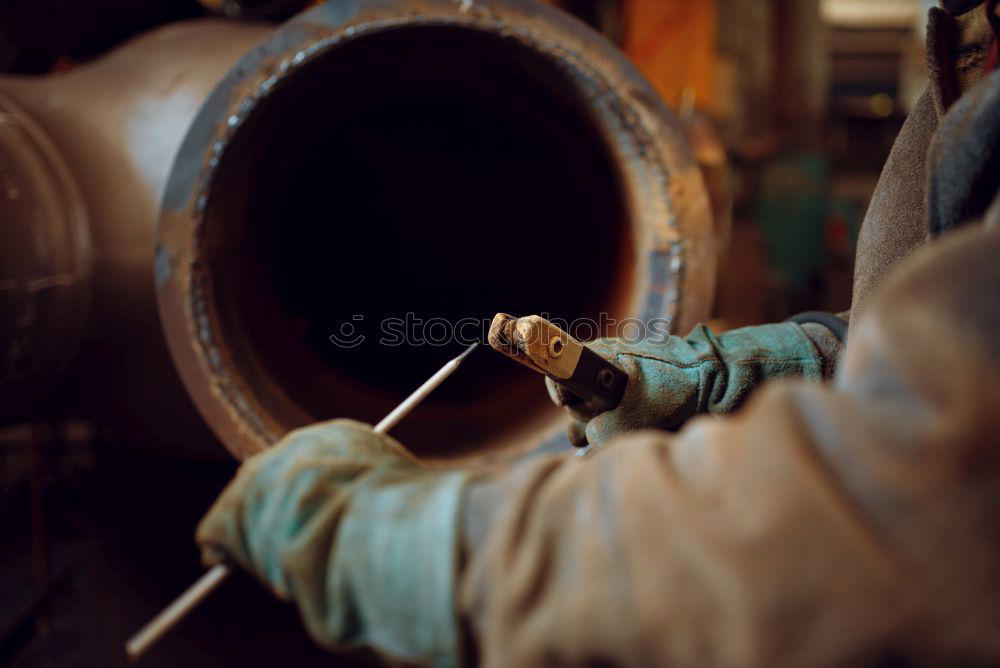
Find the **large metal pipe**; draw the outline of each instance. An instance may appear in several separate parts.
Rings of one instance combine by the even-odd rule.
[[[417,384],[452,350],[377,344],[382,318],[488,318],[494,311],[543,312],[562,317],[669,318],[677,330],[708,316],[714,271],[710,213],[703,185],[676,121],[625,58],[601,37],[567,15],[532,0],[339,0],[307,12],[276,29],[209,22],[174,26],[147,36],[57,82],[0,82],[49,131],[81,183],[101,253],[94,289],[102,315],[90,340],[109,363],[128,371],[120,401],[137,417],[133,426],[163,438],[164,422],[147,421],[144,413],[166,413],[177,441],[193,427],[177,427],[181,409],[156,406],[160,386],[145,369],[163,359],[152,331],[134,331],[149,322],[154,282],[165,339],[191,399],[224,445],[239,458],[258,450],[296,426],[335,415],[375,420]],[[548,407],[540,382],[503,360],[482,355],[401,426],[400,438],[424,454],[446,456],[535,443],[559,428],[559,413]],[[336,347],[329,339],[345,323],[360,327],[370,338],[354,348]],[[164,202],[153,255],[153,220],[160,191]]]

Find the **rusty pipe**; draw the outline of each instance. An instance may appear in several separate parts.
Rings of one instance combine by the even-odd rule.
[[[708,316],[714,276],[711,222],[705,188],[675,119],[625,57],[603,38],[559,10],[528,0],[340,0],[310,10],[277,28],[198,21],[155,31],[59,81],[3,80],[0,85],[49,131],[79,182],[92,220],[97,256],[92,317],[81,356],[124,372],[111,410],[132,419],[133,430],[166,441],[186,441],[199,424],[179,419],[188,396],[225,447],[240,458],[259,450],[296,426],[336,415],[375,420],[441,360],[432,346],[336,348],[328,341],[337,326],[362,314],[368,327],[409,311],[423,318],[488,317],[493,311],[544,312],[566,317],[668,318],[676,330]],[[533,444],[559,429],[560,415],[549,408],[538,380],[485,357],[413,415],[400,437],[425,455],[448,456]],[[527,229],[572,225],[575,242],[561,252],[527,260],[524,274],[497,279],[491,269],[515,250],[505,232],[512,224]],[[188,393],[166,408],[175,367]],[[531,272],[576,277],[569,290],[556,279],[540,287]],[[94,375],[91,360],[78,373]],[[162,351],[164,335],[173,365]]]
[[[326,342],[331,331],[358,313],[377,320],[411,310],[427,318],[474,316],[507,309],[575,316],[664,317],[684,328],[707,314],[713,272],[708,201],[677,122],[629,62],[603,38],[558,10],[529,1],[347,0],[318,7],[287,23],[239,64],[211,95],[180,149],[164,203],[158,250],[160,308],[171,349],[188,389],[217,433],[240,456],[259,450],[295,426],[346,412],[371,421],[391,407],[426,370],[421,350],[339,349]],[[427,453],[462,442],[476,447],[528,441],[556,423],[535,381],[504,370],[500,362],[455,381],[453,393],[413,414],[402,439]],[[509,225],[541,230],[550,224],[575,225],[577,244],[537,259],[538,267],[496,280],[492,269],[519,250],[517,235],[504,233]],[[536,280],[540,273],[573,277],[573,286]],[[482,230],[477,240],[463,244],[472,225]]]

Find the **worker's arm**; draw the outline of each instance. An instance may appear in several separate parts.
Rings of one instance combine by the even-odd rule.
[[[570,665],[698,666],[857,665],[868,659],[981,662],[1000,661],[1000,574],[995,567],[1000,541],[996,516],[1000,491],[996,406],[1000,405],[1000,351],[997,347],[1000,229],[959,232],[932,261],[921,259],[856,326],[837,387],[799,383],[765,389],[732,419],[696,419],[675,436],[656,431],[636,434],[589,459],[561,456],[525,462],[510,470],[471,474],[429,471],[405,456],[394,442],[354,423],[333,423],[298,432],[275,450],[250,461],[198,530],[208,561],[227,555],[255,572],[280,595],[296,600],[311,634],[329,648],[364,643],[397,659],[445,666],[476,659],[485,666]]]
[[[997,446],[1000,398],[1000,229],[966,229],[922,253],[888,283],[870,312],[856,325],[835,386],[794,383],[763,388],[740,413],[727,419],[697,418],[676,435],[644,431],[619,440],[588,460],[556,458],[524,464],[518,472],[471,488],[465,507],[470,558],[462,579],[462,615],[470,620],[484,665],[788,666],[909,664],[991,664],[1000,660],[1000,642],[992,630],[1000,626],[1000,527],[1000,450]]]
[[[517,474],[471,490],[467,508],[471,533],[477,524],[488,526],[463,576],[462,611],[470,619],[485,666],[588,665],[645,666],[778,666],[857,665],[877,639],[910,623],[923,593],[913,589],[910,565],[864,498],[830,470],[837,466],[812,438],[809,421],[859,420],[854,405],[840,401],[824,388],[800,386],[764,390],[746,412],[731,420],[696,419],[676,437],[660,432],[641,432],[622,438],[589,460],[554,458],[525,465]]]

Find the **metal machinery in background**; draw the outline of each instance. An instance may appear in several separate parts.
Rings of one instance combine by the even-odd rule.
[[[39,413],[83,416],[120,429],[128,441],[188,454],[210,454],[213,441],[203,423],[239,458],[260,450],[294,427],[340,415],[374,422],[454,351],[427,345],[382,345],[386,318],[485,321],[495,312],[545,313],[562,318],[668,318],[679,331],[708,316],[716,267],[709,201],[679,124],[624,56],[602,37],[563,12],[530,0],[339,0],[302,13],[279,27],[204,19],[159,28],[61,76],[0,78],[7,129],[51,139],[10,145],[10,131],[0,134],[0,178],[27,192],[28,184],[57,183],[25,208],[7,202],[3,257],[34,258],[0,283],[8,313],[35,307],[52,290],[51,317],[18,320],[1,342],[8,358],[49,361],[42,365],[20,363],[17,384],[4,377],[1,405],[35,391],[33,406],[3,415],[8,420]],[[560,414],[548,404],[538,379],[495,356],[482,356],[400,427],[398,438],[427,457],[449,457],[532,446],[559,429]],[[365,341],[349,347],[332,343],[345,326]],[[43,158],[53,165],[48,181],[34,179]],[[75,278],[42,287],[36,278],[58,274]]]

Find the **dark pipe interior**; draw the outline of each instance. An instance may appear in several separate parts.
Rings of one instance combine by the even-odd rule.
[[[386,318],[440,319],[425,335],[441,338],[448,323],[470,317],[483,323],[464,328],[465,339],[483,335],[494,312],[545,313],[571,320],[611,311],[629,285],[632,247],[620,177],[601,133],[564,69],[513,39],[466,29],[424,26],[369,35],[332,50],[280,84],[246,121],[224,156],[209,205],[211,235],[218,247],[215,290],[222,326],[234,357],[269,410],[294,422],[303,420],[267,388],[278,385],[312,418],[347,416],[374,421],[461,349],[460,343],[381,345]],[[482,351],[430,398],[425,417],[437,407],[470,414],[496,401],[509,403],[508,422],[517,422],[520,411],[541,409],[546,403],[541,379],[492,351]],[[407,444],[428,453],[454,451],[503,429],[505,424],[446,426],[452,414],[438,412],[432,421],[411,420],[398,431]],[[366,340],[353,348],[338,347],[329,339],[347,324]]]

